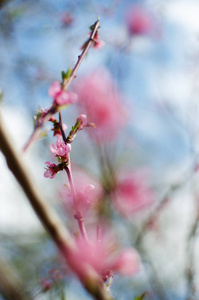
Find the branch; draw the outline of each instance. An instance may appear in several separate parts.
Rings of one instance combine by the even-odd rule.
[[[74,67],[69,79],[65,79],[63,82],[62,87],[63,85],[64,90],[68,90],[67,89],[72,81],[75,77],[78,70],[82,62],[88,51],[88,50],[92,44],[96,33],[100,27],[99,18],[98,19],[93,25],[92,28],[93,28],[89,39],[88,40],[81,54],[81,55],[78,56],[78,59],[76,64],[75,67]]]
[[[1,124],[0,128],[1,132],[0,147],[7,161],[8,166],[14,175],[24,191],[32,206],[35,212],[39,218],[41,222],[48,232],[62,254],[66,260],[69,255],[75,248],[74,240],[72,238],[70,234],[63,224],[60,219],[55,212],[50,206],[48,202],[44,200],[37,186],[30,175],[30,173],[24,162],[23,157],[23,153],[17,152],[14,146],[10,141],[5,125],[2,120],[2,116],[0,116]],[[90,277],[88,273],[88,275],[82,283],[87,291],[97,300],[112,300],[104,285],[100,284],[95,278]],[[95,272],[93,269],[93,275]]]
[[[195,219],[191,227],[187,240],[187,265],[186,269],[187,285],[187,295],[189,298],[192,294],[193,297],[195,293],[194,278],[195,274],[194,269],[195,269],[194,260],[194,248],[197,236],[197,230],[199,226],[199,208],[198,210]]]
[[[19,275],[7,259],[6,261],[5,258],[0,257],[0,292],[6,300],[11,300],[15,299],[20,300],[27,300],[27,296],[29,300],[33,299],[32,298],[31,295],[27,295],[26,290],[27,284],[22,283],[21,278],[20,280]]]
[[[89,39],[88,40],[81,54],[81,55],[78,56],[78,59],[73,69],[69,78],[68,79],[64,79],[62,83],[62,89],[66,91],[74,78],[75,78],[77,72],[81,64],[89,49],[92,44],[96,33],[100,27],[99,18],[98,19],[91,27],[93,28]],[[54,112],[53,105],[51,110],[50,108],[49,111],[45,117],[42,121],[42,123],[37,127],[35,129],[25,146],[24,145],[23,151],[25,152],[31,143],[38,138],[40,130],[44,125],[50,118],[53,114]]]

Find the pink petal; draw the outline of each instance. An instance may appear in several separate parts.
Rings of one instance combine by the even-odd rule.
[[[50,145],[50,151],[51,149],[52,153],[56,154],[57,150],[56,146],[53,144]]]
[[[66,153],[69,153],[71,150],[71,144],[67,144],[66,143],[65,148]]]
[[[52,83],[50,87],[48,92],[50,97],[55,98],[57,94],[61,91],[61,85],[59,81],[56,81]]]
[[[124,249],[120,254],[113,267],[114,269],[115,270],[121,274],[126,275],[132,275],[137,272],[139,271],[140,261],[139,255],[138,254],[136,250],[132,248],[126,248],[128,249]]]

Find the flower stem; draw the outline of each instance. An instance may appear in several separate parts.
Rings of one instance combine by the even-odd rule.
[[[87,234],[84,221],[83,216],[81,212],[78,207],[76,192],[75,187],[71,170],[71,167],[69,153],[68,156],[68,164],[65,168],[68,178],[70,187],[73,200],[74,204],[75,213],[74,217],[78,222],[79,228],[82,235],[88,241]]]
[[[74,78],[75,78],[77,72],[81,64],[89,49],[93,42],[94,37],[97,31],[100,28],[99,17],[96,22],[93,24],[92,28],[93,28],[89,39],[88,40],[82,52],[78,57],[78,59],[73,69],[69,78],[68,79],[64,79],[62,83],[62,89],[66,91]],[[42,124],[35,129],[28,141],[24,147],[23,150],[25,152],[32,142],[38,138],[40,130],[44,125],[56,111],[57,110],[52,111],[54,110],[49,109],[49,112],[45,117],[42,122]]]

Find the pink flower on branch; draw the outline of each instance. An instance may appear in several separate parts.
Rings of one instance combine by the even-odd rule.
[[[88,273],[94,270],[101,281],[107,281],[113,274],[114,271],[123,275],[133,275],[139,271],[140,260],[138,254],[135,249],[131,248],[122,250],[121,252],[116,252],[116,245],[113,240],[110,236],[103,236],[101,240],[91,239],[88,241],[82,238],[76,238],[76,250],[69,255],[68,259],[68,263],[71,269],[79,276],[82,281],[87,277]]]
[[[62,88],[61,83],[58,81],[56,81],[52,83],[49,89],[49,96],[53,98],[54,100],[54,104],[58,106],[64,106],[72,104],[76,102],[77,100],[77,95],[74,93],[66,91]]]
[[[60,170],[57,165],[49,161],[48,161],[44,163],[48,165],[47,166],[46,170],[44,174],[44,177],[48,178],[53,179]]]
[[[101,49],[105,44],[106,43],[99,38],[99,34],[97,30],[94,36],[92,42],[93,40],[93,48],[97,50]],[[87,45],[91,38],[91,32],[89,35],[89,39],[85,42],[81,48],[83,50]]]
[[[51,144],[50,147],[50,151],[51,149],[52,153],[59,157],[59,155],[62,159],[67,158],[67,154],[71,151],[71,145],[69,144],[65,144],[63,140],[61,139],[63,138],[58,137],[56,142],[55,144]]]
[[[101,40],[100,40],[98,32],[96,32],[96,33],[93,40],[94,42],[93,48],[96,49],[101,49],[105,44],[105,42]]]
[[[73,165],[73,175],[75,184],[76,196],[76,201],[74,202],[73,196],[70,189],[65,187],[60,191],[60,196],[64,206],[68,214],[72,216],[78,211],[85,217],[86,215],[85,221],[90,221],[90,217],[94,218],[96,213],[97,207],[99,202],[102,197],[103,192],[102,188],[100,184],[96,179],[89,175],[85,172],[83,170],[77,169]]]

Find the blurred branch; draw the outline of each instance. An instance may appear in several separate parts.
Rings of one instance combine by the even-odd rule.
[[[30,299],[28,300],[34,299],[29,295],[31,294],[27,295],[26,289],[27,283],[25,287],[25,285],[21,280],[19,276],[16,271],[10,263],[9,261],[4,258],[0,257],[0,292],[6,300],[11,300],[15,299],[20,300],[25,300]]]
[[[33,208],[37,215],[55,243],[66,260],[69,254],[75,249],[75,245],[73,240],[70,234],[63,224],[60,219],[55,212],[50,206],[48,202],[44,200],[38,187],[34,182],[25,163],[23,159],[23,153],[17,152],[10,140],[11,140],[6,129],[1,116],[0,115],[1,124],[0,128],[1,132],[0,133],[1,137],[0,142],[0,148],[5,156],[8,166],[12,172],[23,189]],[[95,299],[100,300],[111,300],[112,298],[109,294],[104,285],[100,284],[96,279],[88,275],[83,284],[86,289]],[[95,274],[94,269],[92,274]]]
[[[191,227],[187,240],[187,266],[186,270],[187,284],[187,293],[188,297],[194,296],[195,292],[194,279],[195,274],[194,267],[195,269],[194,260],[194,247],[195,241],[197,237],[197,230],[199,226],[199,208],[197,208],[197,213],[194,221]]]
[[[8,3],[8,0],[0,0],[0,10],[7,1]]]
[[[159,286],[159,290],[158,293],[156,288],[156,293],[160,295],[160,299],[168,299],[166,291],[164,287],[159,278],[159,276],[158,272],[156,272],[155,268],[147,253],[146,248],[145,250],[142,246],[143,239],[149,229],[150,230],[151,226],[155,220],[156,222],[162,210],[169,201],[171,201],[173,195],[183,187],[188,181],[192,177],[193,173],[187,175],[186,178],[182,180],[176,184],[172,185],[167,191],[162,199],[158,204],[144,223],[137,236],[134,246],[138,249],[140,254],[145,258],[150,265],[155,278],[156,284],[157,282]],[[194,225],[190,234],[192,235],[195,230],[195,228],[196,224],[194,222]],[[153,285],[152,281],[150,280],[151,285]]]
[[[151,227],[149,226],[153,224],[153,223],[159,216],[162,210],[168,202],[172,199],[171,197],[183,187],[188,181],[192,176],[193,174],[191,173],[183,180],[178,183],[171,185],[163,197],[161,201],[160,201],[144,223],[142,227],[139,232],[135,241],[135,245],[139,245],[147,232]]]

